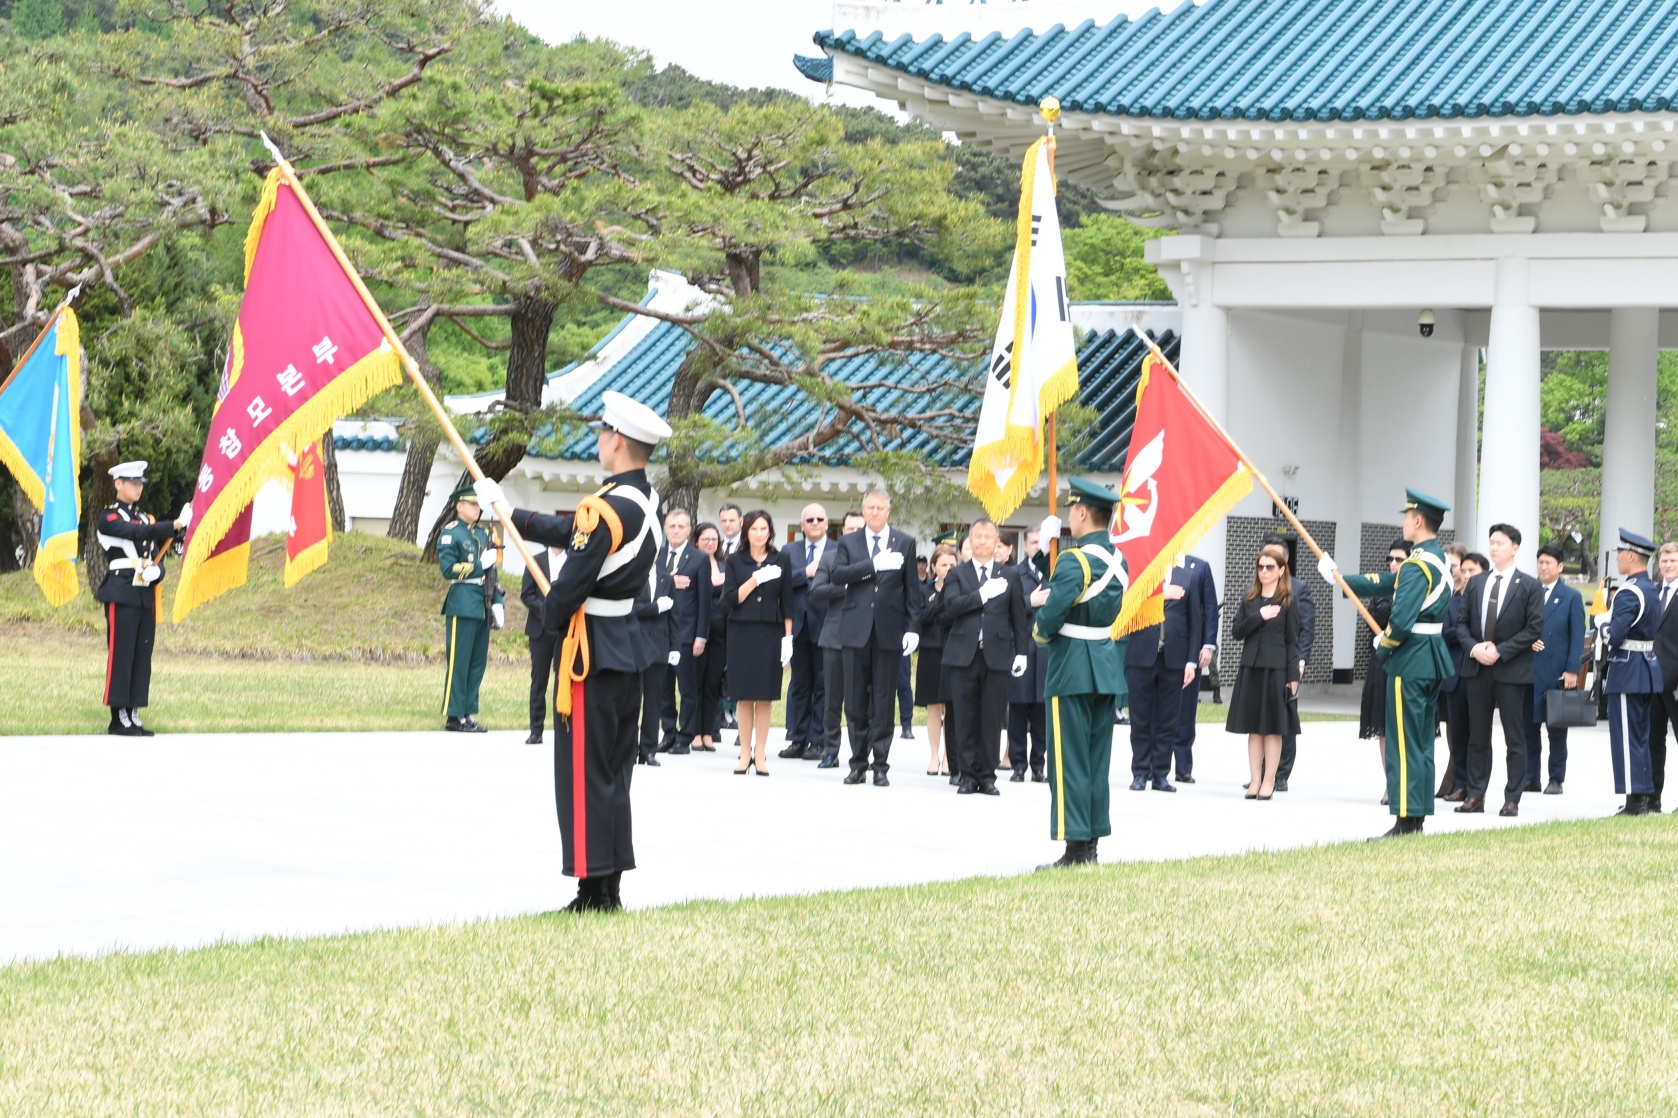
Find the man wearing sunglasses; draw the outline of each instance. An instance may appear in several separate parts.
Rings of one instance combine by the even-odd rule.
[[[778,756],[789,759],[819,760],[824,752],[822,717],[825,707],[823,652],[817,642],[826,619],[828,602],[811,597],[810,586],[828,545],[828,519],[824,506],[811,502],[801,512],[801,539],[789,546],[792,562],[793,618],[791,676],[785,707],[787,744]]]

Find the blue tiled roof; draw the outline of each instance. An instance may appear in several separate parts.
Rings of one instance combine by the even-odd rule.
[[[824,83],[831,83],[833,76],[833,66],[831,58],[824,55],[816,57],[794,55],[793,62],[801,74],[813,81]]]
[[[1433,119],[1665,111],[1678,105],[1678,0],[1209,0],[1098,26],[1092,21],[1011,36],[909,38],[826,31],[815,35],[816,44],[934,84],[987,97],[1032,105],[1053,94],[1068,111],[1175,120],[1328,121]]]
[[[399,438],[384,436],[358,435],[351,436],[334,435],[334,449],[344,450],[396,451],[405,449],[406,443]]]

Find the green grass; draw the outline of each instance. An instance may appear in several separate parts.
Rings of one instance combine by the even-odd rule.
[[[18,965],[0,971],[0,1114],[849,1114],[1668,1115],[1678,1106],[1678,948],[1670,931],[1678,919],[1678,821],[1664,817],[1554,825],[1413,840],[739,903],[700,903],[611,917],[539,916],[446,928]]]

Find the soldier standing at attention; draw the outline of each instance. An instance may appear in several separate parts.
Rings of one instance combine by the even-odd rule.
[[[601,489],[582,501],[573,516],[555,516],[514,509],[510,523],[530,541],[567,548],[565,559],[544,602],[544,625],[564,632],[556,689],[555,786],[565,874],[579,878],[579,889],[567,912],[619,909],[621,873],[635,868],[629,793],[637,751],[638,715],[641,700],[639,623],[632,610],[663,543],[658,517],[659,497],[648,479],[646,465],[657,443],[671,435],[671,427],[652,410],[620,393],[603,392],[603,419],[597,422],[599,460],[609,475]],[[479,482],[478,495],[493,505],[501,501],[500,487]]]
[[[1653,648],[1662,613],[1656,590],[1646,570],[1656,548],[1652,541],[1621,527],[1617,556],[1618,572],[1626,579],[1614,592],[1608,611],[1595,616],[1596,625],[1605,629],[1608,650],[1604,689],[1607,695],[1615,792],[1627,797],[1619,814],[1638,815],[1649,813],[1655,792],[1650,747],[1650,712],[1653,699],[1662,689],[1662,673]]]
[[[104,550],[109,569],[94,597],[105,605],[108,652],[104,703],[111,711],[108,735],[152,737],[154,732],[141,726],[138,709],[147,706],[156,621],[168,541],[191,525],[191,504],[187,505],[175,522],[159,522],[137,508],[146,480],[147,461],[134,461],[110,468],[118,500],[101,512],[96,529],[97,541]]]
[[[1067,503],[1073,546],[1059,554],[1050,579],[1048,598],[1038,610],[1032,636],[1047,651],[1046,690],[1048,706],[1048,778],[1051,796],[1051,838],[1066,843],[1062,857],[1044,868],[1096,863],[1098,838],[1111,834],[1109,777],[1116,697],[1123,689],[1123,664],[1109,632],[1120,611],[1128,580],[1124,557],[1114,551],[1108,528],[1119,495],[1083,478],[1072,478]],[[1046,546],[1060,535],[1060,520],[1052,515],[1043,522],[1039,536]]]
[[[437,556],[442,576],[449,584],[442,610],[446,620],[447,673],[442,707],[447,731],[477,733],[487,732],[473,718],[479,708],[479,689],[487,665],[490,619],[499,628],[504,622],[503,594],[498,587],[486,593],[486,581],[499,559],[490,530],[481,520],[480,494],[473,485],[459,487],[451,496],[457,516],[441,529]]]
[[[1390,588],[1393,604],[1387,629],[1375,639],[1375,654],[1387,671],[1385,756],[1388,786],[1387,804],[1396,824],[1380,838],[1422,833],[1425,818],[1433,813],[1435,788],[1433,746],[1437,725],[1435,707],[1440,682],[1455,671],[1442,634],[1454,588],[1447,558],[1436,537],[1449,506],[1414,489],[1406,489],[1402,536],[1413,548],[1394,574],[1359,575],[1348,583],[1361,596],[1374,596]],[[1335,559],[1326,552],[1318,560],[1319,573],[1332,582]]]

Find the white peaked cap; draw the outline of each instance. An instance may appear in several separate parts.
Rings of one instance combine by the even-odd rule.
[[[148,464],[144,459],[120,464],[111,468],[108,474],[115,480],[147,481],[145,474]]]
[[[666,421],[650,408],[619,392],[606,390],[602,395],[603,404],[602,419],[590,425],[599,428],[610,428],[632,439],[649,444],[655,444],[671,437],[674,432]]]

